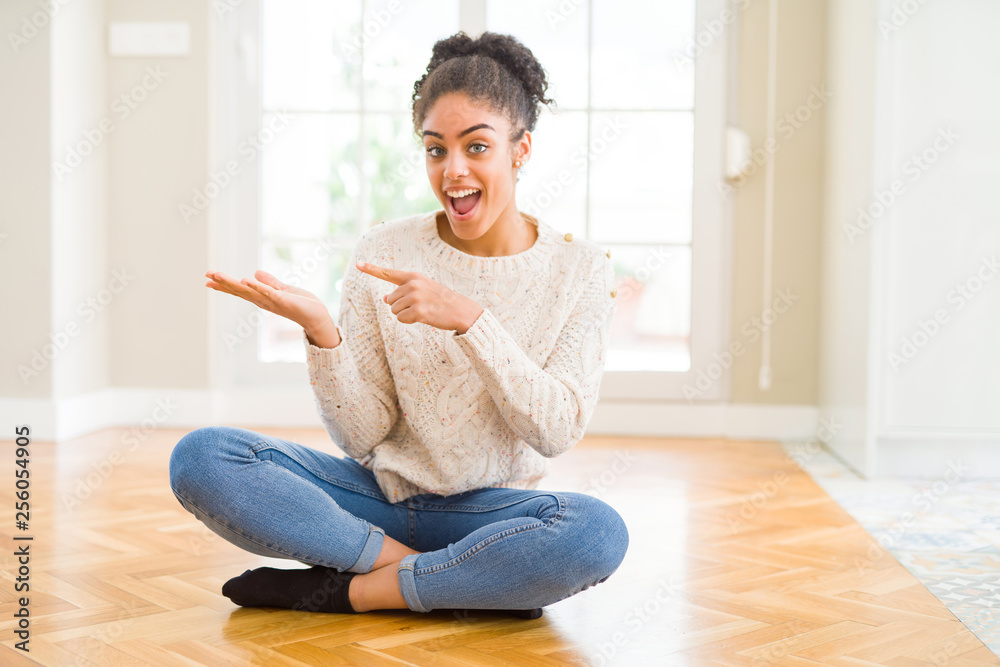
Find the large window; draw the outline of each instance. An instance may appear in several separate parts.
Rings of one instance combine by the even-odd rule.
[[[723,207],[713,183],[721,172],[722,88],[719,46],[693,58],[697,23],[725,7],[723,0],[422,0],[415,2],[364,0],[259,0],[243,3],[228,33],[244,60],[234,60],[232,70],[246,72],[234,91],[233,111],[251,131],[270,129],[256,172],[242,184],[243,202],[232,205],[245,231],[256,220],[258,233],[241,244],[240,263],[250,272],[259,267],[316,292],[337,315],[341,281],[351,247],[365,229],[384,220],[439,208],[426,177],[422,144],[412,133],[409,106],[414,82],[423,74],[434,42],[459,30],[475,35],[484,30],[512,34],[532,49],[547,71],[556,111],[545,109],[533,134],[533,154],[517,186],[518,207],[558,229],[591,239],[609,250],[618,275],[618,309],[607,366],[612,393],[636,397],[679,398],[680,381],[696,372],[699,361],[721,347],[721,276],[697,280],[719,269]],[[239,363],[254,366],[295,364],[304,361],[300,328],[282,318],[265,316]],[[705,305],[700,317],[692,319],[692,296]],[[711,156],[699,164],[695,153]]]

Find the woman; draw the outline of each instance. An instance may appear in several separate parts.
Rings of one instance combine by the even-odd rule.
[[[257,568],[227,581],[221,592],[237,604],[348,613],[380,609],[504,609],[522,617],[538,618],[543,607],[605,580],[620,566],[629,536],[621,516],[603,501],[582,493],[535,490],[550,462],[580,440],[596,404],[615,304],[614,275],[608,252],[517,211],[514,194],[518,170],[530,158],[531,136],[547,86],[545,73],[529,49],[510,36],[486,32],[475,40],[461,32],[436,44],[426,72],[413,88],[413,122],[425,146],[427,174],[442,209],[385,222],[363,233],[345,276],[338,325],[318,297],[262,271],[240,282],[220,272],[207,272],[209,288],[238,296],[301,325],[318,411],[330,436],[347,455],[344,459],[284,440],[233,427],[202,427],[181,438],[170,458],[170,484],[180,503],[217,534],[252,553],[310,564],[308,569]]]

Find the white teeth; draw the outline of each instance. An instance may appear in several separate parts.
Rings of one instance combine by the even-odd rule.
[[[467,189],[465,190],[453,191],[446,193],[450,196],[454,198],[458,198],[466,196],[479,191],[479,189]]]

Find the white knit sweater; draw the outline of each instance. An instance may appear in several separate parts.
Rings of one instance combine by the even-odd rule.
[[[566,451],[582,438],[597,401],[615,306],[614,273],[610,254],[595,243],[563,234],[531,216],[524,215],[539,231],[535,245],[515,255],[484,257],[467,254],[445,243],[438,235],[435,211],[386,221],[366,231],[355,246],[344,278],[338,326],[342,341],[335,349],[311,346],[303,330],[308,370],[320,416],[333,441],[348,455],[373,471],[383,493],[394,504],[419,493],[450,495],[484,487],[535,488],[548,471],[548,459]],[[397,286],[357,270],[356,261],[420,273],[477,302],[484,311],[464,335],[419,323],[401,324],[382,298]]]

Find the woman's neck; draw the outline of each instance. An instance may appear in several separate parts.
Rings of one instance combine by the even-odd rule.
[[[511,255],[525,251],[533,246],[538,236],[538,227],[527,220],[514,209],[512,215],[507,215],[507,210],[496,220],[487,232],[478,238],[469,240],[461,239],[454,235],[445,212],[441,211],[436,215],[436,220],[439,237],[446,243],[467,254],[486,257],[495,257]]]

